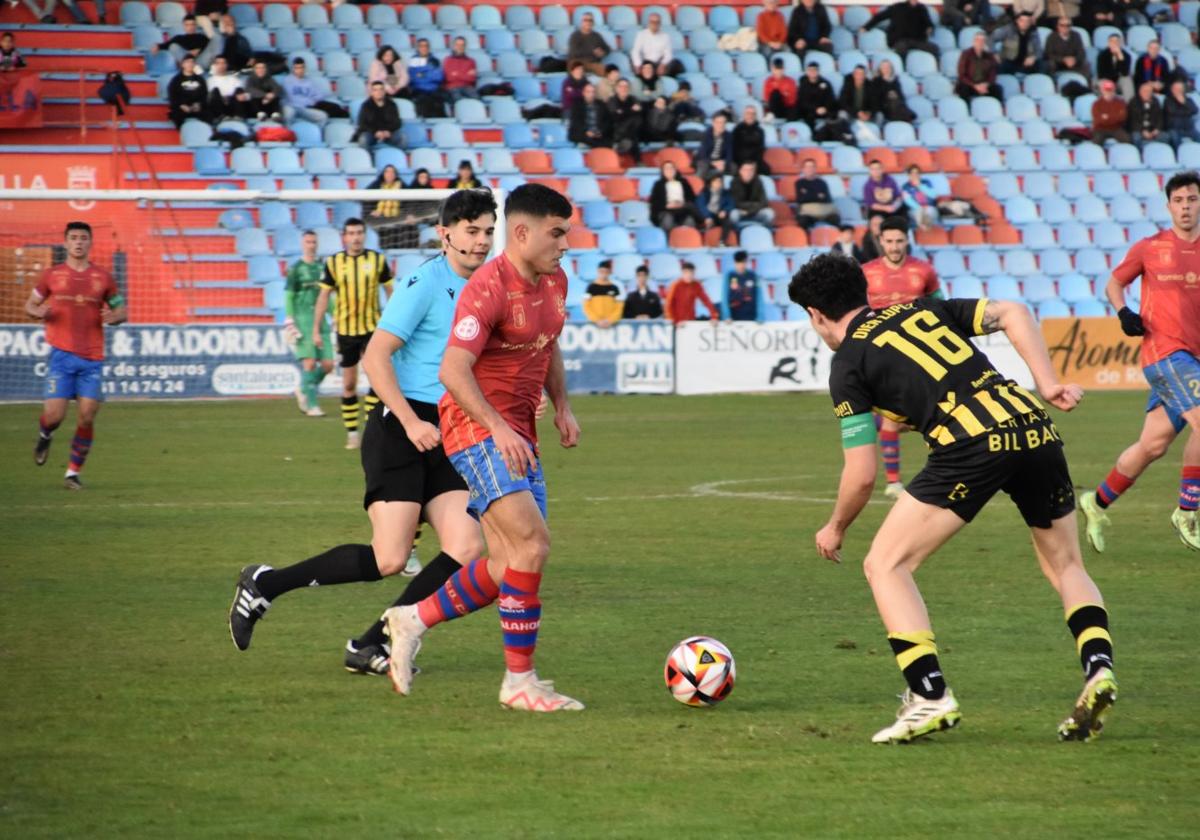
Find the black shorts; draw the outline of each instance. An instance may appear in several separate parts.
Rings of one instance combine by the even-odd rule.
[[[1025,415],[960,446],[931,453],[924,468],[905,488],[910,495],[923,502],[950,510],[969,523],[998,491],[1006,492],[1018,508],[1026,524],[1032,527],[1049,528],[1052,523],[1075,509],[1075,494],[1058,431],[1048,418]]]
[[[358,365],[371,337],[370,333],[364,335],[352,336],[346,336],[338,335],[337,342],[341,368],[346,368]]]
[[[410,441],[398,419],[381,403],[370,412],[363,435],[360,452],[365,479],[364,509],[377,501],[396,501],[415,502],[423,505],[441,494],[452,491],[467,491],[467,486],[447,458],[441,445],[427,452],[420,452]],[[420,419],[438,425],[438,411],[435,405],[410,400],[409,404]]]

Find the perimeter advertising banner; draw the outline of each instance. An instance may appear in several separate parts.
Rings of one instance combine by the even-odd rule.
[[[818,391],[827,389],[831,353],[808,322],[724,322],[699,321],[682,323],[676,328],[676,394],[691,394],[775,391]]]
[[[1148,387],[1141,370],[1140,356],[1141,340],[1124,335],[1116,318],[1063,318],[1045,320],[1040,324],[1054,367],[1062,381],[1081,385],[1085,390],[1142,390]]]
[[[590,323],[567,323],[559,339],[567,376],[568,390],[573,393],[640,393],[669,394],[675,390],[675,365],[674,361],[675,331],[670,323],[656,321],[624,321],[605,329]]]

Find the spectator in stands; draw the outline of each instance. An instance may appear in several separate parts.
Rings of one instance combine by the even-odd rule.
[[[840,216],[833,202],[829,188],[825,180],[817,175],[817,167],[815,159],[806,157],[801,166],[801,173],[795,182],[796,220],[799,225],[806,230],[810,230],[816,223],[840,224]]]
[[[1079,17],[1081,13],[1081,0],[1046,0],[1046,15],[1038,21],[1039,25],[1053,28],[1058,20],[1065,17],[1070,21]]]
[[[244,87],[250,98],[248,105],[248,113],[254,114],[257,120],[283,121],[283,101],[285,93],[282,87],[270,74],[265,61],[259,60],[254,62],[252,74],[245,80]]]
[[[710,126],[705,131],[693,161],[695,169],[701,178],[707,180],[711,173],[728,174],[732,172],[732,137],[727,127],[728,115],[724,112],[717,112],[712,118]]]
[[[624,311],[624,304],[620,298],[621,290],[613,282],[611,277],[612,261],[607,259],[598,263],[596,277],[586,288],[582,308],[587,319],[602,328],[608,328],[621,319]]]
[[[643,130],[643,140],[648,143],[664,143],[668,145],[674,145],[678,140],[677,119],[675,113],[671,109],[665,96],[659,94],[645,111],[645,118]]]
[[[707,310],[710,318],[715,321],[719,319],[719,313],[709,297],[702,284],[696,280],[694,264],[684,260],[681,264],[681,276],[670,285],[666,299],[666,316],[671,322],[676,323],[699,320],[695,313],[696,303],[700,302]]]
[[[830,36],[832,27],[825,8],[819,0],[803,0],[793,9],[789,22],[787,36],[788,42],[796,54],[802,57],[809,50],[817,50],[832,54],[833,46]]]
[[[769,205],[767,194],[758,173],[756,165],[752,162],[745,162],[738,166],[737,173],[730,188],[736,211],[732,219],[740,228],[750,224],[759,224],[770,227],[775,219],[775,212]]]
[[[991,18],[991,11],[988,0],[944,0],[941,15],[942,24],[953,31],[956,35],[965,27],[969,25],[983,26],[988,23]]]
[[[1066,71],[1079,73],[1090,79],[1091,71],[1085,46],[1079,33],[1072,28],[1071,19],[1061,16],[1057,21],[1054,32],[1048,37],[1043,49],[1043,57],[1047,71],[1052,74]]]
[[[883,58],[879,63],[871,82],[874,100],[885,121],[915,122],[916,115],[907,105],[900,83],[891,61]]]
[[[1128,110],[1128,129],[1134,144],[1140,149],[1147,143],[1163,140],[1164,116],[1163,109],[1155,95],[1154,81],[1143,81],[1138,90],[1138,95],[1130,104]]]
[[[882,225],[886,217],[882,215],[869,216],[867,229],[863,236],[861,248],[862,260],[864,264],[879,258],[884,253],[880,238],[882,230]]]
[[[696,203],[705,231],[719,227],[721,231],[721,242],[725,243],[734,229],[734,220],[737,215],[732,193],[725,185],[725,176],[714,171],[707,179],[704,187],[697,198]]]
[[[584,64],[578,61],[569,63],[567,77],[562,84],[561,106],[564,118],[569,121],[575,101],[582,100],[583,88],[589,84]]]
[[[399,224],[401,205],[399,201],[391,200],[379,200],[369,207],[363,205],[367,223],[378,232],[381,248],[385,250],[402,247],[416,247],[416,228]],[[396,167],[390,164],[383,168],[379,175],[368,185],[367,189],[398,190],[404,187]]]
[[[1146,82],[1153,84],[1153,89],[1157,93],[1164,91],[1171,77],[1171,68],[1169,62],[1161,53],[1161,44],[1156,38],[1148,43],[1146,53],[1139,57],[1136,63],[1133,76],[1134,84],[1140,89],[1142,84]]]
[[[877,112],[872,89],[868,80],[865,66],[859,64],[845,77],[838,100],[838,106],[845,119],[853,121],[873,122]]]
[[[595,21],[592,12],[587,12],[581,17],[579,28],[571,34],[568,41],[567,62],[581,62],[589,73],[601,75],[605,72],[604,59],[611,53],[611,48],[603,36],[594,29]]]
[[[633,95],[640,100],[650,100],[663,93],[656,66],[650,62],[646,62],[637,68],[635,79],[631,80],[631,90]]]
[[[192,15],[188,15],[183,18],[182,23],[183,32],[161,43],[153,46],[152,51],[157,53],[162,50],[169,52],[178,64],[184,54],[190,54],[195,57],[199,56],[207,46],[210,40],[208,36],[199,31],[196,18]]]
[[[46,24],[56,24],[54,12],[57,7],[59,0],[47,0],[44,6],[39,9],[35,0],[24,0],[26,6],[37,19]],[[87,25],[91,23],[79,6],[77,0],[62,0],[63,5],[67,7],[78,24]],[[101,25],[105,23],[106,13],[105,0],[97,0],[95,4],[97,16],[97,24]],[[9,6],[15,6],[14,0],[9,0]]]
[[[652,187],[649,199],[651,218],[654,224],[667,232],[680,225],[686,225],[699,228],[704,222],[696,204],[696,196],[688,180],[681,177],[675,164],[669,160],[660,166],[660,177]]]
[[[386,92],[384,85],[380,80],[370,83],[369,97],[360,107],[355,138],[360,145],[368,150],[384,144],[402,149],[401,120],[398,109],[394,101]]]
[[[430,172],[425,168],[419,168],[414,173],[412,181],[408,184],[407,189],[435,189]]]
[[[1093,103],[1091,108],[1092,120],[1092,138],[1095,143],[1103,145],[1109,139],[1121,143],[1130,143],[1132,138],[1126,128],[1128,117],[1128,109],[1124,100],[1116,95],[1116,85],[1112,80],[1102,79],[1099,84],[1100,95]]]
[[[734,127],[731,137],[732,161],[736,166],[748,162],[754,163],[759,172],[770,175],[770,169],[764,160],[766,141],[764,130],[758,120],[757,106],[747,104],[743,110],[743,120]]]
[[[1165,127],[1168,141],[1177,149],[1185,139],[1200,143],[1200,131],[1197,130],[1196,123],[1197,114],[1200,108],[1188,97],[1185,80],[1177,77],[1171,83],[1163,105]]]
[[[1114,25],[1123,30],[1135,24],[1149,25],[1150,21],[1147,10],[1148,4],[1147,0],[1113,0],[1115,11]]]
[[[769,119],[773,118],[782,121],[794,120],[798,114],[798,89],[796,81],[786,74],[783,59],[775,58],[772,62],[770,75],[765,79],[763,87],[763,100]]]
[[[207,107],[208,97],[207,85],[204,78],[198,71],[196,59],[187,53],[181,60],[179,73],[173,77],[168,86],[169,117],[178,129],[186,119],[196,119],[206,122],[213,122]]]
[[[662,318],[663,314],[663,305],[660,297],[657,292],[649,288],[649,269],[644,265],[638,267],[635,272],[636,288],[628,293],[624,302],[623,317],[627,319],[636,319],[641,320]]]
[[[250,95],[243,86],[243,77],[238,74],[231,73],[223,56],[218,55],[214,58],[207,80],[209,92],[209,111],[215,123],[225,118],[245,120],[252,117]]]
[[[445,105],[446,97],[443,87],[445,78],[441,62],[431,54],[429,40],[421,37],[417,42],[417,53],[410,59],[408,67],[410,80],[409,84],[418,114],[423,117],[441,118],[445,116]]]
[[[596,98],[603,103],[607,103],[616,94],[616,86],[621,77],[619,67],[613,63],[605,66],[605,71],[603,77],[596,83]]]
[[[798,87],[798,98],[801,118],[814,130],[818,123],[827,121],[836,117],[837,111],[837,104],[834,97],[832,85],[820,75],[820,64],[811,61],[806,68],[805,75],[800,79]]]
[[[839,230],[839,236],[831,248],[832,251],[854,259],[861,264],[868,261],[859,245],[855,241],[855,231],[852,225],[840,225]]]
[[[919,166],[913,163],[906,171],[907,179],[901,188],[904,203],[914,224],[921,230],[928,230],[939,222],[939,214],[936,205],[937,197],[934,193],[934,183],[928,178],[924,177]]]
[[[929,40],[934,30],[934,23],[927,8],[918,0],[902,0],[877,12],[865,25],[864,30],[871,29],[886,21],[890,23],[887,32],[887,44],[904,58],[910,50],[920,50],[931,54],[936,57],[940,57],[940,49]]]
[[[1030,15],[1034,24],[1041,20],[1046,12],[1045,0],[1013,0],[1008,11],[1001,19],[1002,24],[1013,23],[1022,14]]]
[[[459,162],[457,169],[457,175],[456,179],[450,186],[451,189],[459,190],[466,189],[478,189],[484,186],[474,171],[472,161],[464,159]]]
[[[647,27],[637,33],[630,55],[631,67],[639,68],[647,61],[657,66],[659,75],[677,75],[684,70],[682,65],[674,59],[670,36],[661,29],[661,14],[652,11],[647,18]]]
[[[199,27],[210,39],[214,37],[218,29],[220,17],[228,13],[229,8],[227,0],[196,0],[192,10]]]
[[[1016,17],[1015,21],[997,30],[992,37],[993,43],[999,45],[997,52],[1000,63],[999,71],[1004,74],[1031,74],[1040,72],[1041,41],[1032,16],[1028,14],[1021,14]]]
[[[568,137],[572,142],[594,148],[601,147],[612,148],[612,132],[610,111],[596,96],[596,87],[589,82],[583,86],[581,97],[573,103],[569,118]]]
[[[1100,26],[1117,26],[1116,21],[1118,14],[1117,6],[1115,0],[1083,0],[1080,17],[1076,21],[1077,25],[1083,27],[1090,33]]]
[[[1124,48],[1121,34],[1114,33],[1107,38],[1107,49],[1099,53],[1097,60],[1097,78],[1102,81],[1107,80],[1113,82],[1120,97],[1127,101],[1132,99],[1134,95],[1133,71],[1134,61],[1132,54]]]
[[[292,60],[292,72],[281,81],[287,100],[284,106],[285,118],[290,122],[294,116],[321,125],[331,118],[347,118],[351,114],[337,102],[321,99],[322,89],[307,76],[307,68],[305,59],[299,56]]]
[[[778,0],[764,0],[764,8],[759,14],[755,22],[755,26],[759,52],[765,57],[769,58],[773,54],[787,49],[788,43],[788,23],[778,8]]]
[[[254,54],[248,40],[238,32],[236,22],[232,16],[226,14],[221,16],[218,31],[197,58],[198,65],[206,68],[210,66],[212,58],[219,54],[225,56],[230,72],[240,72],[250,69],[254,60]]]
[[[466,39],[460,36],[453,39],[451,55],[447,56],[443,63],[443,69],[445,77],[445,93],[451,103],[465,98],[476,99],[480,98],[476,85],[478,76],[476,62],[466,52]]]
[[[723,319],[729,321],[758,321],[758,310],[759,282],[755,271],[749,267],[747,251],[739,250],[733,255],[734,267],[726,271],[723,279],[720,309]]]
[[[1003,100],[1003,92],[996,82],[999,65],[996,55],[988,49],[987,36],[983,31],[978,31],[973,36],[971,48],[962,52],[958,61],[955,93],[967,102],[978,96],[989,96]]]
[[[632,95],[630,82],[622,77],[617,84],[615,96],[606,104],[611,116],[613,148],[620,154],[630,154],[636,163],[640,157],[640,138],[643,119],[643,108],[640,102]]]
[[[16,47],[13,32],[4,32],[0,37],[0,72],[14,71],[26,67],[26,62]]]
[[[888,216],[895,214],[903,206],[903,198],[899,186],[890,174],[885,173],[882,162],[875,158],[868,165],[869,176],[863,186],[863,205],[869,219],[875,215]]]
[[[400,96],[408,98],[410,94],[409,89],[409,75],[406,65],[401,61],[397,52],[392,46],[384,44],[379,49],[369,68],[367,79],[368,84],[377,81],[382,82],[386,93],[393,97]]]

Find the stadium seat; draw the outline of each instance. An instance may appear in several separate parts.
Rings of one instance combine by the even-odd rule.
[[[1001,274],[989,275],[986,283],[987,297],[1003,300],[1022,300],[1022,293],[1019,284],[1015,278]]]
[[[1200,143],[1192,142],[1183,142],[1178,149],[1178,162],[1180,167],[1186,169],[1200,169]],[[1200,67],[1197,67],[1197,71],[1200,72]]]
[[[226,230],[235,231],[251,227],[255,224],[253,217],[248,210],[238,208],[224,211],[218,218],[218,225]]]
[[[1109,168],[1109,164],[1103,148],[1093,143],[1087,142],[1075,146],[1075,162],[1077,167],[1084,172],[1100,172]]]
[[[981,246],[985,244],[985,239],[983,229],[971,223],[966,225],[957,225],[952,228],[950,232],[950,243],[957,247],[970,247]]]
[[[499,97],[491,100],[489,107],[491,114],[491,122],[497,125],[504,126],[524,122],[524,117],[516,100],[510,97]]]
[[[954,278],[966,273],[965,257],[962,252],[950,249],[942,249],[934,252],[932,263],[934,268],[940,277]]]
[[[1076,255],[1076,270],[1085,276],[1099,278],[1106,276],[1109,270],[1108,260],[1103,252],[1097,248],[1086,248],[1080,250]]]
[[[886,123],[884,127],[884,140],[887,145],[894,147],[909,147],[917,145],[917,139],[916,132],[910,123],[893,121]]]
[[[970,273],[976,276],[988,277],[999,274],[1001,270],[1000,257],[996,251],[989,249],[975,249],[967,253],[968,265]]]
[[[150,9],[144,2],[125,2],[120,5],[119,21],[122,26],[130,27],[142,24],[150,23],[153,19]]]
[[[981,298],[985,296],[982,283],[978,278],[970,275],[964,275],[954,279],[952,283],[952,288],[953,296],[961,298]]]
[[[953,124],[953,135],[956,145],[968,147],[985,145],[986,141],[983,126],[971,119],[967,119]]]
[[[927,147],[939,148],[952,145],[949,127],[939,119],[930,119],[921,122],[917,128],[918,137],[921,144]]]
[[[831,165],[837,172],[848,174],[867,172],[862,153],[858,148],[844,145],[839,145],[832,150]]]
[[[966,103],[955,95],[938,101],[936,106],[938,118],[948,124],[953,124],[966,119],[971,115]]]
[[[1026,196],[1020,195],[1011,198],[1004,202],[1005,216],[1011,224],[1018,225],[1030,224],[1039,221],[1039,213],[1037,205]]]
[[[1057,277],[1068,274],[1073,271],[1072,261],[1068,252],[1059,248],[1055,248],[1041,252],[1039,262],[1040,272],[1053,277]]]
[[[574,148],[567,135],[567,128],[560,123],[546,123],[538,125],[538,130],[542,147],[548,149]]]
[[[1112,219],[1122,224],[1131,224],[1143,220],[1146,214],[1141,201],[1131,195],[1122,195],[1114,198],[1112,204]],[[1097,241],[1108,243],[1111,239],[1097,235]]]
[[[1052,298],[1037,304],[1036,312],[1038,320],[1043,320],[1051,318],[1067,318],[1072,317],[1072,312],[1070,307],[1064,302],[1056,298]]]
[[[1027,303],[1038,304],[1057,299],[1057,291],[1055,282],[1049,277],[1039,274],[1023,278],[1022,283],[1023,296]]]
[[[666,235],[662,229],[654,226],[644,226],[635,229],[635,246],[638,253],[648,256],[668,251],[668,244]]]
[[[271,251],[266,231],[258,228],[248,228],[235,231],[235,245],[238,256],[247,257],[269,255]]]
[[[291,258],[301,253],[302,247],[302,240],[300,230],[295,227],[288,227],[273,231],[274,256],[286,259]]]
[[[509,6],[504,13],[504,22],[506,27],[513,32],[536,27],[538,23],[533,10],[527,6]]]
[[[264,7],[261,13],[262,25],[270,31],[291,28],[295,28],[296,24],[289,6],[280,3],[270,3]]]
[[[455,122],[436,123],[432,128],[431,137],[434,147],[444,149],[460,148],[467,145],[462,128]]]
[[[304,154],[304,171],[313,175],[336,174],[340,171],[331,148],[324,147],[310,148]]]
[[[1178,165],[1174,151],[1171,146],[1161,142],[1153,142],[1145,145],[1142,150],[1144,167],[1157,172],[1170,172],[1176,169]]]
[[[1066,147],[1059,145],[1048,145],[1037,148],[1040,162],[1043,168],[1050,172],[1068,172],[1076,168],[1069,151]]]
[[[1098,300],[1092,299],[1090,300],[1083,300],[1073,303],[1071,308],[1075,317],[1106,317],[1110,314],[1106,305]]]
[[[189,119],[183,123],[180,132],[180,139],[182,144],[190,148],[198,148],[208,146],[217,146],[216,142],[211,139],[212,131],[212,126],[202,121]]]
[[[318,227],[324,227],[329,225],[329,209],[323,202],[307,201],[296,204],[296,216],[295,227],[301,229],[314,229]]]
[[[183,18],[188,13],[182,4],[175,2],[160,2],[155,9],[155,21],[160,27],[173,29],[181,26]]]
[[[263,156],[259,150],[243,147],[235,149],[231,152],[230,159],[233,171],[240,175],[264,175],[268,173],[263,161]],[[206,150],[198,150],[198,153]]]
[[[589,174],[569,177],[567,189],[569,197],[576,202],[584,202],[604,200],[604,196],[600,191],[597,179]]]
[[[992,197],[1002,202],[1022,194],[1021,188],[1016,175],[1008,173],[998,172],[989,174],[987,179],[988,191]]]
[[[598,235],[598,248],[606,254],[613,255],[635,252],[634,244],[630,232],[623,228],[615,226],[601,229]]]
[[[1060,295],[1063,300],[1073,304],[1085,301],[1095,300],[1095,294],[1090,280],[1082,274],[1076,273],[1066,273],[1058,281]]]
[[[1007,120],[999,120],[989,124],[986,131],[988,143],[1002,148],[1015,146],[1023,143],[1020,132],[1015,124]]]
[[[433,15],[426,6],[415,5],[405,5],[401,11],[400,24],[406,29],[411,31],[433,26]]]
[[[740,244],[743,249],[751,253],[762,253],[774,250],[775,246],[771,232],[768,228],[755,224],[751,224],[741,230],[740,237]]]
[[[736,32],[742,25],[737,12],[729,6],[718,6],[709,11],[708,25],[712,30],[721,35],[732,33]],[[682,25],[677,24],[681,30]]]
[[[1151,172],[1142,170],[1130,172],[1128,190],[1131,195],[1141,199],[1148,199],[1157,197],[1160,193],[1161,187],[1159,176]],[[1184,166],[1188,165],[1181,156],[1180,164]]]
[[[614,206],[606,200],[581,202],[574,198],[577,207],[582,207],[582,222],[588,229],[602,229],[612,225],[617,222],[617,218]],[[637,202],[645,206],[645,202]]]
[[[399,21],[397,16],[396,7],[387,5],[370,5],[366,13],[366,22],[369,29],[376,31],[398,26]]]
[[[552,152],[553,168],[556,174],[563,175],[590,174],[590,170],[587,165],[581,152],[575,148],[557,148]]]
[[[376,164],[372,161],[370,153],[361,147],[349,147],[342,150],[340,154],[341,171],[347,175],[375,175],[377,171]],[[414,164],[414,169],[421,168],[421,164]],[[427,167],[433,174],[434,168]]]

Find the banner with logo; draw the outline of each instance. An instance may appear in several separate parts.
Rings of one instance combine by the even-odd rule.
[[[573,393],[643,393],[670,394],[675,389],[674,328],[670,323],[653,321],[622,321],[609,328],[602,328],[590,323],[567,323],[559,339],[567,376],[568,390]]]
[[[163,325],[125,325],[106,329],[106,357],[103,370],[103,393],[107,399],[136,398],[185,398],[289,395],[300,385],[298,365],[280,327],[261,325],[191,326]],[[42,399],[51,349],[40,326],[0,325],[0,401],[34,401]]]
[[[1141,370],[1140,354],[1141,340],[1124,335],[1116,318],[1057,318],[1042,320],[1041,327],[1054,368],[1063,382],[1080,384],[1085,390],[1143,390],[1148,387]]]
[[[774,391],[810,391],[827,389],[831,353],[808,322],[757,323],[686,322],[678,326],[676,332],[676,393],[687,394]]]
[[[1023,387],[1033,390],[1034,384],[1031,372],[1006,335],[1002,331],[977,337],[972,339],[975,344],[989,359],[997,370],[1007,379],[1013,380]]]
[[[40,72],[25,70],[0,73],[0,128],[40,128],[43,122]]]

